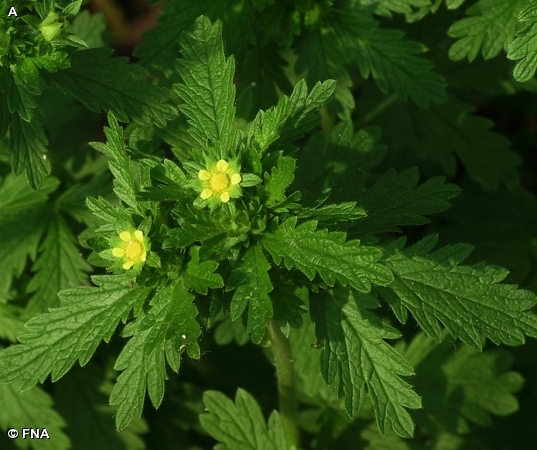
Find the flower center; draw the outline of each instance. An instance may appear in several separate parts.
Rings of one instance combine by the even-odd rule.
[[[229,176],[227,174],[223,173],[219,173],[217,174],[212,176],[210,180],[210,185],[212,190],[216,193],[220,193],[230,186],[231,181]]]
[[[125,253],[128,259],[133,260],[137,260],[141,258],[143,251],[143,249],[141,243],[134,241],[130,240],[132,241],[129,241],[125,249]]]

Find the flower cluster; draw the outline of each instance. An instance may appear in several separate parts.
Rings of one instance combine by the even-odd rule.
[[[199,170],[196,181],[193,183],[193,187],[197,189],[200,193],[200,198],[208,203],[211,209],[221,203],[228,203],[231,198],[239,198],[242,194],[242,190],[240,184],[242,180],[240,173],[240,168],[235,160],[229,162],[222,159],[217,162],[208,160],[206,164],[206,169]]]

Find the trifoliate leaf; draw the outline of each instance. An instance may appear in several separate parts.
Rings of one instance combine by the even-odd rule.
[[[48,225],[47,234],[40,248],[41,254],[32,269],[36,272],[28,284],[26,289],[28,293],[33,293],[26,310],[29,315],[34,315],[38,313],[47,311],[49,307],[57,307],[59,302],[58,292],[63,289],[78,286],[86,279],[86,273],[91,271],[91,267],[82,257],[76,243],[76,239],[68,225],[60,214],[55,214]]]
[[[230,308],[231,316],[233,320],[237,320],[248,304],[248,311],[247,330],[251,335],[252,339],[255,343],[259,343],[264,336],[268,319],[273,316],[273,308],[269,293],[273,290],[273,286],[270,280],[268,272],[270,266],[260,245],[254,245],[247,250],[242,258],[231,274],[227,284],[229,288],[237,286],[234,292]]]
[[[20,343],[0,352],[0,382],[16,382],[23,390],[45,380],[50,373],[53,382],[62,377],[78,359],[81,365],[85,365],[94,353],[101,340],[109,341],[120,320],[125,320],[135,303],[142,301],[151,291],[147,288],[132,288],[128,282],[112,282],[113,277],[93,277],[100,287],[80,287],[59,292],[62,306],[58,308],[53,308],[47,313],[36,316],[26,324],[27,332],[19,337]]]
[[[294,178],[294,173],[296,165],[296,161],[292,158],[287,156],[283,156],[278,159],[277,166],[272,168],[270,176],[267,172],[265,175],[264,189],[267,197],[267,204],[270,206],[282,201],[286,198],[285,193],[286,189],[292,182]]]
[[[207,412],[199,417],[203,428],[214,438],[221,443],[214,447],[223,450],[232,450],[236,449],[247,450],[285,450],[289,449],[286,439],[284,430],[280,416],[277,411],[273,411],[266,423],[258,404],[252,396],[242,389],[238,389],[234,402],[218,391],[205,391],[203,398]]]
[[[522,388],[523,378],[518,372],[509,371],[513,363],[513,356],[504,349],[492,349],[480,353],[463,344],[456,346],[445,339],[440,343],[429,339],[424,333],[419,333],[412,341],[403,354],[416,369],[416,374],[413,383],[417,391],[422,395],[423,409],[415,413],[414,417],[419,426],[434,434],[441,430],[445,430],[455,433],[466,433],[470,431],[467,419],[483,426],[492,426],[491,414],[502,416],[509,415],[518,410],[518,400],[512,395]]]
[[[519,13],[518,20],[522,27],[516,34],[515,38],[509,46],[507,55],[510,60],[518,61],[513,73],[514,78],[519,82],[523,82],[532,78],[537,68],[537,0],[531,0],[530,4]]]
[[[74,368],[63,378],[61,384],[55,388],[56,407],[65,419],[68,425],[69,433],[72,443],[72,448],[79,450],[93,450],[99,448],[105,448],[109,450],[143,450],[147,447],[139,435],[147,431],[147,425],[141,420],[135,422],[129,427],[119,433],[115,429],[113,416],[115,412],[115,407],[108,405],[108,395],[112,388],[111,383],[105,379],[104,370],[95,364],[90,363],[84,368]],[[112,374],[113,370],[107,373]]]
[[[0,403],[2,407],[0,411],[0,429],[5,430],[12,428],[19,430],[25,428],[46,430],[50,439],[45,438],[32,442],[29,436],[24,438],[21,431],[20,437],[15,441],[18,448],[25,449],[30,447],[37,450],[66,450],[72,448],[69,438],[62,429],[66,427],[65,421],[53,407],[53,399],[39,387],[34,387],[21,393],[14,385],[0,385]]]
[[[450,59],[457,60],[467,58],[470,62],[474,60],[480,51],[485,59],[490,59],[496,56],[502,49],[506,50],[513,39],[517,25],[517,17],[522,7],[526,4],[528,0],[513,0],[509,1],[499,0],[480,0],[467,9],[467,14],[471,16],[462,19],[456,22],[449,28],[448,33],[451,37],[459,38],[450,48],[449,53]]]
[[[310,306],[316,326],[317,340],[324,342],[323,352],[321,358],[321,372],[326,383],[339,382],[340,390],[345,396],[345,405],[347,412],[354,419],[363,408],[366,392],[370,395],[373,404],[378,427],[381,434],[387,434],[392,428],[399,436],[410,437],[414,434],[414,424],[406,408],[414,409],[421,408],[420,397],[413,391],[412,386],[400,377],[413,375],[413,369],[407,360],[383,339],[396,339],[400,334],[397,330],[382,323],[379,318],[367,309],[377,307],[378,303],[370,298],[363,299],[346,290],[337,290],[331,295],[325,292],[314,297]]]
[[[422,225],[430,221],[423,216],[444,211],[450,207],[449,199],[457,195],[461,191],[456,185],[445,183],[445,177],[430,178],[418,186],[419,174],[417,168],[412,168],[397,174],[394,169],[389,170],[379,179],[371,189],[366,190],[359,203],[367,210],[367,216],[359,219],[352,224],[352,231],[357,234],[373,232],[399,231],[399,226]]]
[[[395,279],[388,288],[380,288],[385,298],[395,311],[399,311],[403,307],[409,310],[427,335],[440,341],[442,334],[442,323],[450,333],[472,347],[480,350],[483,346],[483,335],[497,344],[520,345],[525,342],[525,336],[537,337],[537,316],[527,311],[537,304],[537,296],[529,291],[519,289],[514,285],[500,283],[508,276],[508,270],[495,266],[488,266],[483,263],[471,266],[460,266],[473,249],[465,243],[444,247],[434,252],[430,252],[436,241],[436,236],[431,236],[404,251],[398,251],[386,259],[386,265],[393,271]],[[399,320],[404,319],[404,315],[398,314]]]
[[[223,286],[224,284],[222,277],[218,273],[214,273],[218,266],[218,263],[211,261],[207,261],[199,262],[199,247],[193,245],[190,249],[191,260],[187,263],[186,271],[183,275],[184,280],[187,287],[193,289],[199,294],[206,295],[209,289],[215,289]]]
[[[164,395],[164,382],[167,378],[165,360],[176,373],[179,369],[181,352],[185,349],[190,357],[199,359],[200,351],[197,339],[202,332],[196,318],[198,311],[192,301],[194,297],[188,292],[182,281],[176,281],[168,286],[159,289],[152,300],[150,312],[126,332],[132,336],[117,359],[115,369],[121,371],[110,397],[110,405],[119,405],[116,417],[116,428],[121,431],[134,419],[141,416],[146,393],[146,389],[154,406],[158,407],[161,403]]]
[[[320,122],[321,118],[318,112],[319,108],[329,101],[335,90],[336,86],[335,81],[331,80],[316,84],[308,94],[306,83],[301,79],[295,86],[291,96],[284,96],[280,98],[278,105],[266,111],[260,111],[249,127],[248,136],[255,144],[260,153],[264,152],[274,143],[282,145],[299,137],[310,130]]]
[[[235,65],[233,57],[225,58],[222,37],[222,27],[219,21],[213,26],[208,19],[202,16],[197,21],[193,33],[186,33],[182,35],[183,58],[177,61],[177,70],[183,82],[174,86],[177,94],[183,102],[180,106],[180,110],[187,116],[190,125],[189,132],[201,148],[208,149],[213,146],[217,146],[216,153],[218,158],[225,158],[234,150],[237,130],[235,115],[235,88],[233,81]]]
[[[70,56],[71,67],[54,73],[43,72],[43,76],[48,83],[64,92],[73,96],[78,99],[91,111],[98,112],[105,110],[111,111],[123,122],[128,122],[131,118],[142,124],[164,126],[167,121],[176,117],[177,111],[172,105],[167,103],[169,96],[167,90],[144,81],[148,74],[142,67],[127,63],[127,58],[109,58],[113,50],[106,48],[97,48],[73,52]]]
[[[277,265],[281,263],[282,257],[287,268],[295,267],[301,271],[312,281],[317,272],[329,286],[334,286],[336,280],[345,286],[350,286],[361,292],[368,292],[371,288],[371,284],[382,285],[389,284],[393,278],[389,269],[379,262],[382,257],[382,251],[378,248],[361,245],[359,240],[346,241],[345,233],[316,230],[317,222],[311,220],[296,227],[296,217],[285,220],[275,233],[265,235],[261,241],[263,245],[270,253]]]
[[[339,39],[353,54],[363,77],[367,78],[372,75],[381,91],[386,93],[392,88],[404,102],[410,97],[418,106],[428,107],[430,103],[440,103],[446,100],[446,84],[443,78],[434,72],[432,63],[419,55],[426,51],[426,47],[414,41],[403,40],[404,34],[397,30],[380,28],[380,24],[369,15],[354,8],[346,8],[338,16],[338,22],[333,24],[334,31]]]

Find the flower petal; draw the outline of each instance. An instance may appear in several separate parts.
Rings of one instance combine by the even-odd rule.
[[[121,248],[117,247],[112,249],[112,255],[115,257],[121,257],[125,256],[125,250]]]
[[[132,240],[131,233],[127,231],[124,231],[120,233],[119,236],[123,241],[128,242],[131,240]]]
[[[211,179],[212,175],[206,170],[200,170],[198,174],[198,178],[203,181],[207,181]]]
[[[216,166],[219,172],[225,172],[228,168],[229,164],[224,160],[219,160]]]
[[[210,198],[213,194],[213,191],[210,189],[207,188],[202,191],[200,196],[201,196],[202,199],[206,199]]]
[[[123,269],[127,270],[131,268],[134,264],[134,262],[132,261],[128,261],[124,263],[122,267],[123,267]]]
[[[224,203],[225,203],[229,202],[230,198],[230,194],[227,192],[223,192],[220,197],[220,200]]]
[[[136,230],[134,233],[135,239],[141,242],[143,242],[143,232],[140,230]]]
[[[242,179],[240,174],[236,173],[231,176],[231,183],[232,185],[236,185],[240,183]]]

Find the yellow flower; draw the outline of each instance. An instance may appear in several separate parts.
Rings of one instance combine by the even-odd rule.
[[[199,190],[201,199],[206,200],[212,208],[219,203],[228,203],[231,198],[237,198],[242,195],[242,191],[240,185],[242,178],[240,174],[240,169],[236,161],[226,161],[222,159],[217,162],[211,161],[207,161],[206,169],[198,171],[198,180],[194,183],[194,187]]]
[[[112,249],[112,255],[118,258],[122,258],[123,263],[122,266],[126,271],[135,265],[139,265],[146,261],[147,252],[147,248],[143,233],[142,231],[137,230],[133,232],[124,231],[119,234],[120,241],[118,241],[118,245]]]

